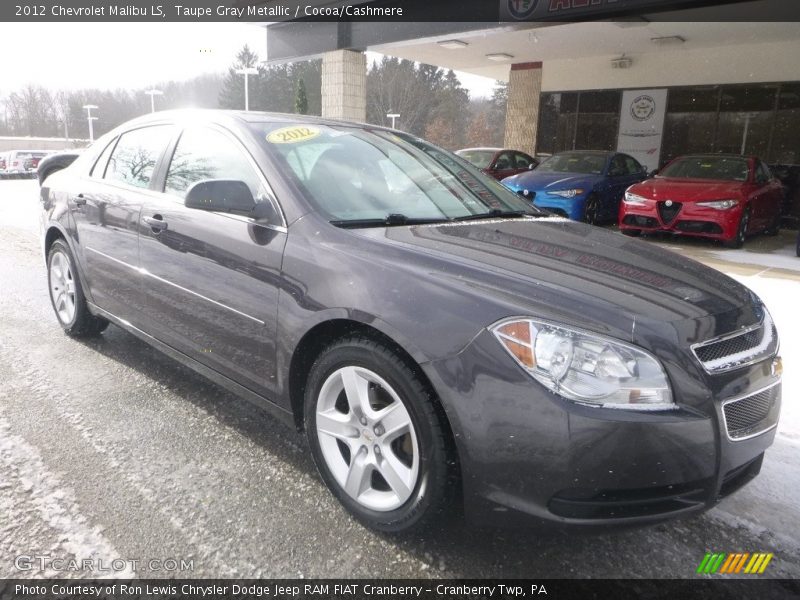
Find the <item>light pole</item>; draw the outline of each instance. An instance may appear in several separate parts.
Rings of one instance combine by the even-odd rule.
[[[151,89],[144,92],[149,95],[150,95],[151,101],[151,113],[155,113],[154,97],[158,95],[159,96],[163,95],[163,91],[155,89]]]
[[[244,68],[236,70],[236,73],[244,76],[244,84],[245,106],[245,111],[249,111],[249,96],[248,79],[249,75],[254,75],[258,74],[258,69],[254,67],[244,67]]]
[[[90,143],[94,141],[93,138],[93,121],[98,119],[90,114],[93,109],[98,109],[97,105],[84,105],[83,107],[87,112],[87,118],[88,122],[89,130]]]
[[[387,117],[392,119],[392,129],[393,129],[397,128],[395,127],[396,119],[400,117],[400,113],[387,113],[386,115]]]

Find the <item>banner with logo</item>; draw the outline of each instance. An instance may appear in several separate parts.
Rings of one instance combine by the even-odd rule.
[[[621,108],[620,125],[617,150],[635,157],[642,165],[647,166],[648,171],[656,169],[660,166],[660,151],[662,142],[666,110],[667,94],[667,89],[655,89],[653,90],[628,90],[623,92]]]

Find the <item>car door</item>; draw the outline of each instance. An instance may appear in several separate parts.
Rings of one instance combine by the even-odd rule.
[[[251,156],[231,132],[214,126],[194,126],[183,131],[166,170],[162,193],[145,204],[141,215],[140,260],[144,274],[143,293],[150,323],[149,328],[154,337],[258,393],[269,396],[274,387],[277,306],[281,279],[281,263],[286,237],[285,223],[268,184]],[[240,216],[185,207],[184,200],[189,189],[198,182],[221,179],[245,182],[258,202],[270,203],[275,219],[263,222]]]
[[[109,142],[87,174],[78,178],[76,187],[69,201],[77,238],[85,267],[85,275],[92,300],[102,308],[138,327],[141,325],[141,297],[138,252],[138,229],[140,209],[150,190],[156,166],[175,131],[171,125],[154,125],[130,130]]]
[[[753,160],[753,184],[752,191],[750,195],[751,219],[750,231],[758,231],[769,225],[769,220],[772,216],[771,205],[771,173],[762,164],[759,160]]]
[[[514,153],[510,151],[503,151],[498,154],[490,166],[489,173],[495,178],[499,180],[512,176],[516,173],[514,161]]]
[[[514,175],[525,172],[531,169],[531,165],[538,165],[537,161],[533,158],[526,154],[521,152],[514,152],[512,156],[514,165],[513,172],[510,174]]]

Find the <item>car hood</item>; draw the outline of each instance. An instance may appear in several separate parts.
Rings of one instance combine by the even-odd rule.
[[[596,175],[592,175],[575,173],[563,173],[541,172],[534,170],[504,179],[503,183],[517,189],[528,189],[534,191],[538,191],[551,189],[555,190],[568,189],[575,187],[592,187],[601,177]]]
[[[671,200],[681,202],[692,202],[710,200],[716,200],[735,199],[740,197],[745,184],[741,182],[719,181],[696,179],[670,178],[653,178],[635,185],[629,191],[637,195],[656,200]]]
[[[390,252],[394,272],[410,268],[415,281],[460,287],[459,296],[467,302],[492,300],[502,316],[525,314],[549,318],[594,330],[634,339],[650,327],[652,332],[667,322],[689,324],[681,328],[684,342],[717,334],[753,322],[757,299],[748,289],[721,273],[659,247],[598,228],[560,218],[510,219],[452,224],[354,230],[359,234],[415,255],[402,257]],[[372,249],[371,260],[387,254]],[[711,315],[729,315],[724,319],[706,319]],[[753,310],[741,311],[746,304]]]

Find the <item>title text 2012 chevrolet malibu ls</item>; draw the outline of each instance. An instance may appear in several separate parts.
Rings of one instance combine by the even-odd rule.
[[[377,127],[283,115],[203,111],[155,114],[126,124],[103,137],[66,169],[47,178],[41,191],[43,236],[51,300],[60,324],[69,335],[93,335],[114,322],[227,388],[270,409],[305,432],[321,476],[342,504],[365,524],[388,532],[420,527],[462,500],[468,515],[485,521],[537,521],[579,525],[640,524],[701,511],[754,477],[774,436],[780,405],[780,364],[777,334],[765,306],[749,290],[711,269],[624,236],[542,213],[463,160],[410,135]]]

